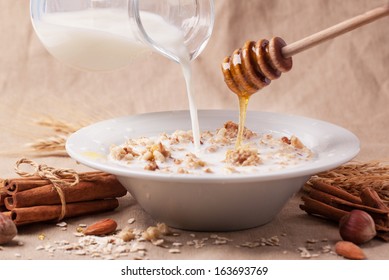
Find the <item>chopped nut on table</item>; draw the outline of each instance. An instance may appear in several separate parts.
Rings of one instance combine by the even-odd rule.
[[[135,239],[136,235],[134,234],[133,230],[128,227],[125,228],[119,232],[118,237],[120,237],[123,241],[127,242],[132,240]]]
[[[142,237],[146,240],[150,241],[158,239],[161,235],[169,235],[171,232],[170,228],[165,224],[163,223],[158,223],[157,226],[151,226],[146,229],[142,234]]]

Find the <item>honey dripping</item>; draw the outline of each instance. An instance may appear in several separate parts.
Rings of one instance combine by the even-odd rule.
[[[286,58],[282,55],[282,48],[287,45],[282,38],[275,37],[270,40],[262,39],[256,42],[252,41],[247,41],[242,48],[236,49],[231,56],[226,57],[223,61],[221,69],[223,73],[225,82],[231,91],[237,95],[239,100],[239,125],[237,138],[235,148],[239,148],[242,144],[248,103],[251,96],[266,86],[270,84],[271,81],[280,77],[281,73],[289,71],[292,67],[292,57]]]

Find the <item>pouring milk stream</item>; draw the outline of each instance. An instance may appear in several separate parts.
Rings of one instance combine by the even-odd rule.
[[[195,151],[200,152],[200,132],[196,106],[192,86],[190,61],[195,57],[188,49],[183,29],[168,22],[160,15],[146,11],[137,11],[143,31],[147,33],[146,38],[152,41],[150,45],[139,39],[140,33],[134,32],[134,22],[130,21],[128,8],[122,9],[113,7],[103,8],[89,8],[72,11],[40,12],[38,17],[32,13],[42,1],[36,0],[31,0],[32,19],[37,33],[40,39],[50,53],[59,60],[74,67],[90,71],[108,71],[124,67],[136,58],[146,55],[153,50],[162,50],[161,53],[170,58],[166,53],[173,55],[175,61],[180,64],[186,84]],[[211,19],[210,24],[206,27],[209,31],[199,46],[198,54],[205,45],[209,37],[213,24],[213,2],[206,0],[207,4],[210,5],[209,15]],[[165,1],[144,1],[148,2],[156,2],[160,3]],[[129,7],[134,4],[128,3]],[[128,1],[120,1],[123,3]],[[137,0],[131,2],[138,2]]]

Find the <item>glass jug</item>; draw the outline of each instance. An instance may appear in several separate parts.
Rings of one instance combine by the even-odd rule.
[[[159,53],[180,64],[182,60],[193,60],[201,53],[209,39],[213,28],[214,16],[213,0],[30,0],[30,12],[34,28],[42,43],[53,56],[65,63],[84,70],[107,71],[123,67],[129,64],[133,59],[151,51]]]

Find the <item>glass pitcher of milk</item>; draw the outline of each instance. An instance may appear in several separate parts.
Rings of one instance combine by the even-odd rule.
[[[211,35],[214,19],[214,13],[213,0],[30,0],[30,7],[31,18],[36,32],[42,43],[53,56],[65,63],[80,69],[96,71],[106,71],[121,68],[129,64],[133,59],[152,51],[159,53],[176,62],[189,61],[197,57],[205,47]]]

